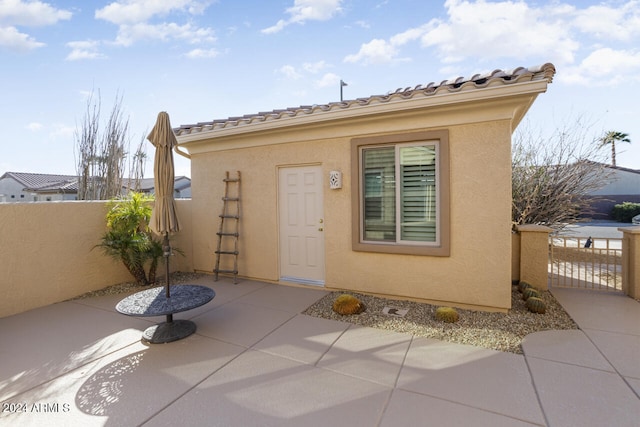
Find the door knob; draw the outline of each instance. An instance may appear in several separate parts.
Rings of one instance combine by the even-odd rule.
[[[319,230],[317,231],[323,231],[323,228],[321,227],[317,229]]]

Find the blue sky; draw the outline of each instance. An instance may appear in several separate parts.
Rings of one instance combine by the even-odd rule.
[[[129,123],[132,146],[149,133],[159,111],[168,111],[173,126],[302,105],[327,103],[340,100],[340,78],[349,84],[344,89],[344,99],[372,96],[405,87],[495,70],[553,62],[558,72],[547,93],[541,94],[527,116],[531,126],[548,133],[580,118],[588,125],[584,139],[593,140],[609,129],[629,133],[632,144],[618,145],[618,165],[640,170],[640,0],[604,1],[540,1],[310,0],[247,1],[235,0],[144,0],[84,1],[0,0],[0,88],[2,95],[0,122],[0,174],[6,171],[75,174],[75,135],[85,113],[88,94],[100,92],[104,118],[119,94]],[[188,160],[176,158],[176,173],[190,176]],[[152,175],[152,148],[149,143],[146,176]]]

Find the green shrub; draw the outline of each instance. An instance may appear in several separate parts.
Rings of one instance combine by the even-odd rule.
[[[347,294],[343,294],[338,296],[334,302],[332,308],[336,313],[343,315],[347,315],[358,314],[362,313],[365,309],[365,305],[357,298],[351,295]]]
[[[617,221],[626,223],[630,223],[633,217],[640,214],[640,203],[623,202],[622,204],[617,204],[613,207],[612,212],[612,217]]]
[[[149,223],[152,212],[153,197],[137,192],[131,192],[128,196],[112,199],[108,204],[109,209],[106,216],[107,231],[102,235],[100,243],[96,246],[102,248],[105,254],[116,260],[120,260],[135,279],[137,284],[145,286],[155,283],[158,261],[163,255],[162,243],[154,237],[149,227]]]
[[[459,315],[455,309],[451,307],[438,307],[435,312],[435,319],[448,323],[453,323],[459,320]]]
[[[540,314],[544,314],[546,311],[546,305],[542,299],[538,297],[531,297],[527,299],[526,304],[527,309],[531,312]]]

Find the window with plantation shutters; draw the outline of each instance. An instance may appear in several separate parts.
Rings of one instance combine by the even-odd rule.
[[[389,147],[362,148],[364,193],[363,220],[364,240],[394,242],[437,242],[437,222],[436,160],[437,152],[436,143],[415,145],[397,145]]]
[[[437,242],[437,214],[436,205],[437,201],[436,164],[436,145],[407,146],[396,146],[399,157],[399,167],[397,191],[400,211],[398,228],[401,241]]]
[[[359,192],[353,200],[357,205],[358,219],[353,222],[359,233],[354,235],[354,250],[403,253],[430,254],[441,256],[449,256],[448,239],[448,133],[443,131],[419,133],[425,135],[436,134],[439,138],[415,140],[411,138],[414,134],[357,139],[353,141],[353,156],[357,156],[357,171],[353,171],[353,177],[358,183]]]

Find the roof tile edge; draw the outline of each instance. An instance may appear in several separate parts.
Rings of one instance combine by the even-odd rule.
[[[280,119],[284,117],[292,117],[349,108],[366,106],[375,103],[385,103],[397,99],[404,100],[413,98],[420,95],[431,96],[442,93],[452,93],[470,90],[481,89],[496,85],[508,85],[526,81],[536,81],[545,80],[551,84],[556,71],[555,66],[551,63],[529,67],[518,67],[511,70],[505,70],[497,69],[489,73],[475,74],[468,78],[460,77],[443,81],[439,83],[432,82],[426,85],[419,84],[414,87],[399,88],[392,92],[382,95],[373,95],[367,98],[358,98],[353,100],[334,102],[326,104],[306,105],[241,116],[188,125],[183,125],[173,130],[177,136],[181,136],[212,131],[254,123]]]

